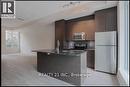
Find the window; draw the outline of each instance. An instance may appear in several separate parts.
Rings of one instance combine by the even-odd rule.
[[[6,34],[6,48],[19,48],[19,32],[9,31],[7,29]]]
[[[125,29],[125,55],[124,64],[124,68],[128,75],[128,70],[129,66],[128,68],[129,64],[129,8],[128,10],[129,6],[129,3],[127,2],[123,3],[126,5],[124,5],[125,7],[124,12],[125,16],[124,20],[125,18],[125,27],[124,25]]]
[[[121,53],[120,58],[120,66],[121,74],[126,84],[129,84],[129,2],[127,1],[121,1],[120,5],[121,9],[120,11],[121,19],[121,25],[120,23],[121,27],[121,34],[120,32],[121,37],[120,37],[121,39],[120,42],[121,40],[120,45],[120,51],[121,49],[120,53],[121,51],[120,55]]]

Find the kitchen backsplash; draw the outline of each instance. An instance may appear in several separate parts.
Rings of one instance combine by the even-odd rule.
[[[87,40],[85,41],[70,41],[64,42],[64,49],[80,49],[80,46],[82,49],[84,45],[84,49],[94,49],[95,47],[95,41],[93,40]],[[87,46],[85,46],[86,43]]]
[[[95,47],[95,41],[93,39],[91,42],[91,40],[87,42],[87,49],[94,49]]]

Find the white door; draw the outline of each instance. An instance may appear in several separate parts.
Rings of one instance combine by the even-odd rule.
[[[95,49],[96,47],[95,54],[95,70],[106,72],[111,73],[116,73],[116,46],[96,46]]]

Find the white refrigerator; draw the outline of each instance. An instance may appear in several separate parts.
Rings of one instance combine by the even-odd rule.
[[[95,70],[104,72],[114,74],[116,74],[117,62],[117,37],[116,33],[118,32],[115,31],[112,31],[108,32],[96,32],[95,35]]]

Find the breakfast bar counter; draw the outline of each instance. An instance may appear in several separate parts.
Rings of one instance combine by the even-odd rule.
[[[69,83],[75,85],[81,85],[83,82],[85,77],[87,76],[86,71],[86,51],[72,50],[74,51],[70,50],[63,50],[58,52],[55,50],[50,50],[46,49],[48,50],[33,50],[33,52],[37,52],[37,68],[38,72],[42,73],[61,80]]]

